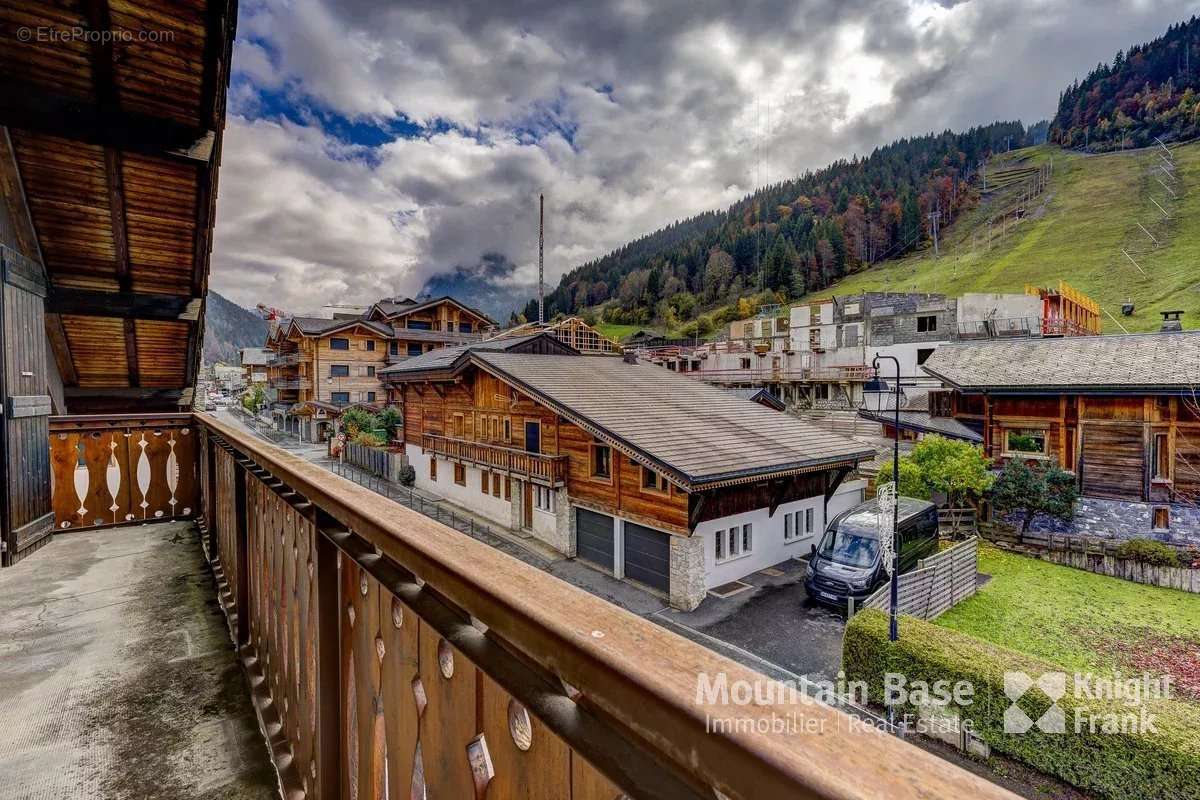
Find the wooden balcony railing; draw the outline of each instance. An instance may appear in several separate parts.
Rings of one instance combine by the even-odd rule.
[[[589,799],[636,798],[1011,798],[1005,791],[888,735],[854,725],[840,712],[781,690],[779,702],[731,707],[696,698],[699,674],[755,683],[766,678],[590,594],[207,415],[199,415],[204,542],[218,578],[221,600],[250,681],[286,796],[384,798],[408,797]],[[768,722],[797,716],[822,734],[782,733]],[[747,722],[735,730],[711,729],[707,721],[734,713]]]
[[[274,366],[279,367],[299,364],[302,359],[302,355],[297,351],[287,352],[274,353],[269,357],[267,362],[269,366]]]
[[[269,387],[282,390],[292,390],[307,389],[311,387],[311,381],[307,378],[273,378],[269,380]]]
[[[196,472],[197,437],[192,414],[137,414],[105,416],[59,416],[50,419],[51,504],[58,530],[111,526],[192,517],[198,513],[199,495]]]
[[[431,434],[422,434],[421,443],[423,450],[436,453],[449,459],[467,462],[543,481],[554,486],[562,485],[566,481],[568,466],[568,457],[531,453],[523,450]]]
[[[286,798],[489,798],[495,800],[610,800],[621,797],[673,800],[780,798],[1010,799],[1015,797],[951,764],[778,685],[774,699],[727,706],[698,694],[700,676],[753,686],[768,679],[701,646],[313,464],[211,414],[57,418],[51,426],[55,508],[66,529],[167,519],[199,513],[202,544],[217,580],[218,594]],[[732,718],[737,726],[713,727],[711,720]],[[799,728],[780,728],[777,720],[795,720]]]

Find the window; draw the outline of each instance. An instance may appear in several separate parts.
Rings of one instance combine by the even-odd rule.
[[[714,535],[715,543],[715,558],[718,563],[734,559],[752,552],[753,542],[752,524],[738,526],[716,531]]]
[[[843,331],[843,347],[858,347],[859,329],[858,324],[844,326]]]
[[[927,316],[921,316],[917,318],[917,331],[923,333],[937,331],[937,319],[936,315],[931,315]]]
[[[331,350],[337,350],[348,351],[350,348],[350,343],[348,338],[335,337],[329,340],[329,346]]]
[[[466,487],[466,469],[464,465],[460,464],[454,464],[454,482],[458,485]]]
[[[470,333],[472,330],[472,324],[469,322],[460,322],[458,326],[460,332],[465,333]]]
[[[502,476],[498,473],[492,473],[492,495],[498,499],[501,495],[501,488]]]
[[[368,365],[366,368],[366,377],[375,377],[376,373],[376,367],[372,365]]]
[[[669,492],[670,484],[665,476],[648,467],[643,466],[641,469],[642,475],[642,488],[646,490],[665,493]]]
[[[365,401],[372,403],[376,401],[376,391],[369,391],[365,393]]]
[[[1007,429],[1005,433],[1003,450],[1005,454],[1039,457],[1047,456],[1047,432],[1043,430],[1025,429]]]
[[[1153,518],[1152,523],[1155,530],[1169,530],[1170,526],[1170,510],[1166,507],[1155,507],[1152,511]]]
[[[784,542],[790,542],[797,541],[813,534],[814,530],[815,515],[813,507],[792,512],[784,515]]]
[[[740,359],[740,369],[747,370],[751,368],[751,358],[745,357]]]
[[[452,422],[452,428],[454,437],[458,438],[462,438],[464,435],[465,422],[463,414],[459,413],[453,415]]]
[[[399,355],[399,342],[394,340],[389,343],[389,354],[394,355]]]
[[[917,365],[922,365],[926,363],[931,355],[935,352],[935,348],[919,348],[917,351],[917,356],[916,361]]]
[[[505,478],[503,482],[504,500],[511,500],[512,480],[511,478]]]
[[[490,493],[490,473],[481,469],[480,474],[480,482],[482,494],[487,495]]]
[[[365,340],[365,349],[368,351],[375,351],[376,347],[376,340]]]
[[[776,320],[776,331],[782,333],[788,332],[789,326],[789,321],[788,317],[778,317]]]
[[[679,366],[679,372],[687,372],[689,368],[689,362],[687,360],[678,362]]]
[[[489,440],[494,439],[493,425],[493,421],[491,417],[484,416],[483,419],[483,425],[484,437]]]
[[[511,431],[511,418],[505,417],[503,421],[503,437],[506,442],[510,442],[512,438]]]
[[[411,342],[407,344],[407,354],[409,357],[422,355],[423,351],[421,344]]]
[[[437,482],[437,463],[438,463],[436,458],[431,458],[429,465],[429,477],[432,482]]]
[[[591,473],[592,477],[599,478],[607,480],[611,480],[611,450],[608,446],[594,443],[591,447]]]
[[[666,365],[670,371],[677,371],[677,361],[668,361]]]
[[[550,488],[539,485],[534,485],[534,495],[535,507],[539,510],[550,513],[554,512],[554,493]]]
[[[1153,441],[1152,461],[1153,465],[1153,480],[1167,482],[1171,480],[1171,458],[1169,433],[1155,433]]]
[[[829,384],[823,384],[819,383],[813,385],[813,396],[815,400],[829,400]]]
[[[345,364],[331,364],[329,375],[331,377],[349,377],[349,365]]]
[[[337,405],[345,405],[350,403],[350,392],[332,392],[330,402]]]
[[[432,330],[432,325],[430,321],[412,320],[408,320],[406,326],[408,329],[417,330]]]

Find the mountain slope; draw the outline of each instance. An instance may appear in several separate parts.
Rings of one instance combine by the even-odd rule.
[[[1100,151],[1153,145],[1156,136],[1166,140],[1183,140],[1200,136],[1200,21],[1194,15],[1190,20],[1171,26],[1164,35],[1150,42],[1116,54],[1112,64],[1100,64],[1088,74],[1082,82],[1076,81],[1061,94],[1057,112],[1050,126],[1050,140],[1065,146]]]
[[[255,313],[241,307],[214,291],[210,291],[207,296],[203,353],[204,364],[211,364],[218,361],[229,364],[240,364],[239,350],[244,347],[259,347],[264,344],[267,333],[267,323]]]
[[[1171,148],[1177,177],[1174,183],[1162,173],[1161,147],[1091,156],[1046,145],[1011,154],[1009,164],[1034,166],[1053,161],[1053,174],[1045,194],[1028,204],[1023,219],[1014,223],[1010,215],[1004,224],[994,221],[1008,200],[988,200],[960,220],[942,243],[941,258],[935,258],[931,248],[860,272],[832,285],[826,293],[846,294],[866,290],[925,291],[958,294],[971,291],[1020,292],[1026,283],[1047,286],[1062,278],[1101,303],[1105,332],[1121,332],[1113,317],[1132,332],[1157,330],[1161,320],[1157,311],[1184,309],[1186,327],[1200,326],[1200,189],[1192,189],[1200,179],[1200,142]],[[1131,318],[1121,316],[1120,305],[1131,299],[1137,308]],[[1007,164],[997,163],[988,170],[1002,175]],[[1173,201],[1160,180],[1168,184],[1180,198]],[[987,221],[993,219],[990,247]],[[1172,216],[1168,221],[1154,201]]]
[[[674,313],[683,318],[698,306],[734,302],[741,296],[767,290],[792,297],[823,288],[861,265],[900,254],[919,245],[929,233],[934,213],[945,226],[976,203],[973,175],[982,161],[997,152],[1045,137],[1045,126],[1040,124],[1027,131],[1019,121],[999,122],[957,133],[948,131],[900,140],[877,149],[865,158],[855,157],[761,189],[723,211],[712,211],[672,224],[567,273],[547,298],[547,313],[572,313],[604,303],[606,322],[644,324],[657,317],[671,324]],[[537,311],[533,300],[525,309],[527,318]]]

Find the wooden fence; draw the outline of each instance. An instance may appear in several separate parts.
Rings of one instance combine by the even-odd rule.
[[[367,446],[351,442],[345,443],[342,456],[345,461],[362,468],[378,476],[397,481],[399,471],[404,459],[403,454],[382,448]]]
[[[381,799],[429,797],[501,800],[607,800],[625,796],[650,800],[777,797],[848,800],[866,797],[1011,799],[1006,791],[899,740],[869,728],[856,732],[842,713],[779,686],[777,700],[741,705],[696,699],[701,675],[735,684],[767,681],[765,677],[602,600],[207,415],[198,415],[204,516],[201,529],[233,640],[238,648],[285,797]],[[802,737],[770,726],[794,713],[823,735]],[[714,727],[710,721],[726,717],[737,723]]]
[[[977,582],[978,538],[972,537],[918,563],[917,569],[900,576],[898,591],[898,613],[930,621],[976,592]],[[888,610],[890,605],[890,586],[886,584],[882,588],[863,602],[861,607]]]
[[[1126,540],[1031,531],[1024,533],[1008,526],[994,523],[979,527],[981,536],[1001,547],[1021,551],[1052,562],[1108,576],[1148,585],[1153,585],[1200,594],[1200,569],[1149,565],[1116,556],[1118,549]],[[1171,544],[1178,552],[1186,552],[1183,546]]]

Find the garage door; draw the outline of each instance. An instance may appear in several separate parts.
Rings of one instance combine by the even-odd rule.
[[[614,541],[613,532],[614,526],[612,517],[583,509],[576,509],[577,557],[611,570],[614,566]]]
[[[665,592],[669,592],[670,548],[670,536],[666,534],[632,523],[626,522],[624,528],[624,572],[625,576]]]

